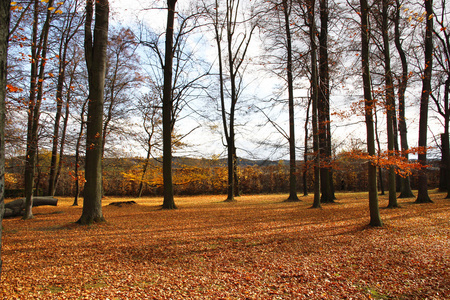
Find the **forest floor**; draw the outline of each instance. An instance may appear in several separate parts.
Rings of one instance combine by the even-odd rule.
[[[177,210],[161,210],[162,198],[104,198],[103,209],[106,223],[80,227],[74,223],[81,216],[81,207],[72,207],[72,199],[60,197],[58,207],[37,207],[33,209],[35,218],[26,222],[18,218],[3,220],[3,271],[0,286],[0,299],[450,299],[450,202],[444,194],[431,191],[432,204],[413,204],[414,198],[399,199],[400,209],[380,209],[384,224],[383,228],[368,228],[369,217],[367,193],[338,194],[337,204],[324,204],[322,209],[310,209],[313,196],[301,197],[302,202],[292,203],[283,202],[287,195],[240,196],[235,203],[224,203],[225,196],[176,197]],[[110,202],[135,200],[137,205],[107,206]],[[383,195],[380,199],[380,207],[387,207],[387,198]]]

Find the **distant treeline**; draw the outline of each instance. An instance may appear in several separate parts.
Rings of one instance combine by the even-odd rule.
[[[142,180],[143,191],[142,196],[161,196],[163,191],[162,180],[162,168],[159,160],[151,160],[145,175],[143,177],[143,167],[146,162],[140,158],[104,158],[103,182],[104,194],[108,196],[137,196]],[[175,194],[180,195],[223,194],[227,193],[227,169],[225,160],[183,158],[174,158],[174,174]],[[289,193],[289,165],[287,161],[263,161],[239,160],[238,175],[238,191],[242,194]],[[333,163],[333,173],[334,187],[336,191],[367,191],[366,163],[357,160],[339,159]],[[15,157],[7,160],[6,177],[6,197],[23,197],[24,177],[24,158]],[[57,185],[55,196],[75,196],[74,158],[70,156],[64,156],[62,170]],[[300,160],[298,164],[297,184],[299,196],[304,193],[304,185],[303,176],[306,177],[307,193],[312,192],[314,180],[314,176],[311,163],[306,164]],[[36,174],[36,195],[46,195],[48,187],[49,165],[45,156],[40,158]],[[437,188],[439,184],[439,161],[431,161],[428,180],[429,188]],[[413,171],[411,178],[411,185],[414,190],[417,186],[417,180],[416,171]],[[382,170],[384,189],[387,189],[387,172]],[[83,175],[78,179],[83,187]],[[378,181],[380,192],[382,187]]]

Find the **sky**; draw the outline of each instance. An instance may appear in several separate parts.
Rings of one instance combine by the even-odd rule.
[[[264,116],[250,108],[241,121],[246,124],[245,130],[237,129],[241,132],[237,135],[238,156],[247,158],[276,160],[281,159],[288,159],[288,151],[287,146],[276,151],[271,147],[261,147],[257,142],[263,136],[270,136],[272,142],[281,145],[287,143],[274,128],[269,126],[262,127],[258,125],[265,122]],[[191,146],[181,151],[174,154],[199,157],[210,157],[218,155],[222,157],[226,155],[221,132],[223,125],[219,122],[212,124],[204,124],[207,122],[194,117],[184,119],[181,123],[177,124],[180,131],[188,131],[202,125],[184,140]],[[111,0],[111,16],[112,24],[133,25],[136,20],[143,20],[158,32],[164,32],[166,11],[162,9],[145,9],[150,1],[132,0]],[[352,141],[365,141],[366,134],[364,120],[362,116],[344,120],[332,115],[332,131],[333,143],[342,150],[346,149]],[[245,96],[249,98],[257,96],[261,99],[270,99],[273,95],[274,88],[281,83],[256,66],[249,73],[252,79],[247,89]],[[348,111],[352,101],[360,100],[362,93],[350,80],[344,88],[337,88],[332,91],[331,108],[332,112]],[[407,109],[409,147],[417,146],[419,116],[417,106]],[[296,112],[296,128],[297,146],[300,151],[303,146],[303,130],[305,115],[305,109],[299,108]],[[436,146],[433,135],[439,134],[441,126],[430,110],[430,126],[432,130],[428,134],[431,146]],[[420,94],[420,83],[408,89],[407,102],[412,103],[417,102]],[[287,111],[279,108],[271,113],[278,114],[278,120],[287,131]],[[207,53],[211,52],[208,59],[212,62],[217,54],[213,45],[206,43],[203,52]],[[385,129],[385,115],[380,113],[378,127]],[[157,6],[164,7],[166,1],[157,0]],[[305,96],[306,90],[297,90],[295,94]],[[177,5],[179,9],[188,2],[180,0]],[[385,140],[385,130],[381,130],[381,139]],[[298,150],[297,158],[302,157]],[[216,130],[209,130],[212,126]]]

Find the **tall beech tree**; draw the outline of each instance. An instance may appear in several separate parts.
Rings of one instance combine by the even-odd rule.
[[[409,157],[408,152],[409,149],[407,137],[407,129],[405,113],[406,108],[405,101],[405,94],[409,77],[408,72],[408,65],[407,58],[401,41],[400,20],[401,22],[400,13],[402,5],[399,0],[395,0],[394,27],[394,38],[395,46],[399,55],[402,69],[401,73],[398,79],[398,88],[397,92],[398,102],[398,127],[400,136],[400,140],[402,155],[408,162]],[[400,178],[400,193],[399,198],[415,197],[411,189],[410,180],[410,176],[408,175]]]
[[[284,16],[286,39],[286,47],[287,61],[286,68],[288,88],[288,96],[289,118],[289,153],[290,157],[289,182],[289,196],[287,201],[299,201],[297,194],[297,180],[296,175],[297,171],[296,164],[295,131],[294,99],[293,69],[292,52],[292,42],[290,24],[291,23],[290,16],[292,8],[292,0],[282,0],[282,8]]]
[[[241,0],[226,0],[225,7],[225,16],[221,15],[219,11],[222,7],[218,0],[216,0],[214,9],[213,24],[218,54],[219,72],[220,106],[227,150],[228,181],[227,188],[227,201],[231,202],[235,200],[237,180],[237,159],[235,141],[235,118],[238,102],[242,87],[244,63],[254,31],[257,27],[257,22],[255,22],[256,15],[252,9],[253,14],[246,20],[239,21],[239,17],[241,10]],[[224,65],[228,67],[228,73],[230,85],[228,89],[226,89],[225,76],[225,69]],[[227,55],[225,63],[222,51],[224,41]],[[226,105],[225,90],[229,91],[229,105]],[[249,24],[249,28],[244,28],[238,29],[238,24]]]
[[[319,0],[320,21],[319,46],[319,63],[318,74],[319,78],[318,101],[318,122],[319,128],[318,132],[319,142],[319,146],[322,158],[322,163],[320,167],[321,201],[323,203],[329,203],[334,202],[335,197],[334,195],[333,180],[331,164],[331,141],[330,118],[330,76],[328,48],[328,31],[329,15],[328,0]]]
[[[382,0],[382,25],[383,51],[385,75],[384,73],[385,87],[387,119],[388,152],[388,157],[392,157],[394,154],[394,141],[395,137],[394,133],[395,129],[394,127],[395,111],[395,96],[393,78],[391,67],[390,41],[389,30],[389,15],[391,4],[390,0]],[[398,207],[396,192],[396,178],[395,167],[391,165],[388,170],[389,174],[388,178],[389,190],[389,199],[388,208],[394,208]]]
[[[94,0],[86,0],[86,7],[85,36],[85,56],[88,73],[89,90],[88,101],[88,111],[86,124],[86,149],[85,176],[86,182],[84,188],[83,211],[78,223],[84,225],[104,221],[101,202],[102,198],[102,136],[103,114],[104,92],[108,35],[109,11],[109,0],[96,0],[94,5]],[[92,35],[92,26],[94,11],[95,6],[95,17],[94,32]]]
[[[174,25],[175,13],[175,7],[177,0],[167,0],[167,6],[168,10],[166,32],[164,64],[164,79],[162,108],[163,130],[163,172],[164,192],[163,209],[176,209],[174,198],[174,190],[172,178],[172,117],[173,105],[172,90],[173,46]]]
[[[433,60],[433,4],[432,0],[424,0],[426,12],[426,23],[424,45],[425,46],[424,53],[425,65],[422,77],[422,90],[420,104],[419,135],[419,141],[418,145],[422,148],[418,155],[418,160],[422,167],[419,173],[418,182],[418,195],[415,202],[418,203],[428,203],[432,202],[428,194],[428,181],[426,163],[427,165],[427,142],[428,120],[429,99],[432,91],[431,87],[431,83]]]
[[[31,65],[30,88],[28,110],[28,118],[27,137],[24,181],[25,179],[25,194],[26,198],[25,207],[25,211],[23,217],[24,220],[33,218],[32,210],[33,202],[33,196],[35,173],[38,149],[38,138],[39,120],[41,112],[41,105],[44,95],[45,65],[46,67],[48,48],[47,50],[50,25],[54,13],[51,8],[53,7],[53,0],[49,0],[47,5],[41,5],[39,0],[35,0],[34,5],[32,33],[31,56]],[[46,10],[45,17],[40,33],[39,34],[40,11],[43,6]]]
[[[367,0],[360,0],[361,33],[361,57],[363,84],[364,96],[365,118],[367,138],[367,149],[370,156],[374,157],[376,153],[375,148],[374,123],[373,118],[373,109],[374,103],[372,99],[369,58],[369,39],[370,35],[369,18],[369,8]],[[369,194],[370,226],[383,226],[380,216],[377,190],[376,165],[370,159],[367,164],[368,166],[368,186]]]
[[[441,136],[441,151],[442,155],[441,160],[441,169],[440,188],[448,191],[446,198],[450,198],[450,143],[449,139],[450,127],[450,71],[450,33],[448,28],[449,24],[446,0],[440,0],[440,10],[435,9],[435,18],[437,25],[433,30],[437,43],[434,52],[434,58],[436,63],[436,67],[439,67],[438,76],[437,90],[441,92],[436,94],[438,95],[430,94],[435,104],[436,109],[443,119],[444,132]]]
[[[317,35],[315,23],[315,0],[308,0],[306,4],[307,6],[307,22],[309,30],[311,68],[311,80],[310,78],[311,86],[312,108],[312,122],[313,138],[314,162],[314,196],[313,207],[318,209],[321,205],[320,204],[320,156],[319,139],[318,116],[318,104],[319,92],[318,79],[317,56],[317,52],[316,35]]]
[[[0,277],[2,270],[2,261],[1,257],[2,241],[2,224],[4,209],[5,181],[5,118],[6,108],[5,103],[6,97],[7,75],[7,55],[9,35],[10,13],[10,1],[2,1],[0,4],[0,28],[3,28],[0,32]]]

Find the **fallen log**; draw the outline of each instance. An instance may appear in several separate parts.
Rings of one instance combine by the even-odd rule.
[[[14,217],[23,215],[25,207],[25,204],[26,198],[20,198],[22,199],[17,199],[10,202],[6,203],[5,204],[4,214],[3,217],[6,218]],[[33,207],[42,206],[44,205],[57,206],[58,199],[51,196],[46,196],[42,197],[33,197]]]
[[[134,201],[121,201],[117,202],[113,202],[108,205],[113,206],[122,207],[122,205],[131,205],[138,204]]]

